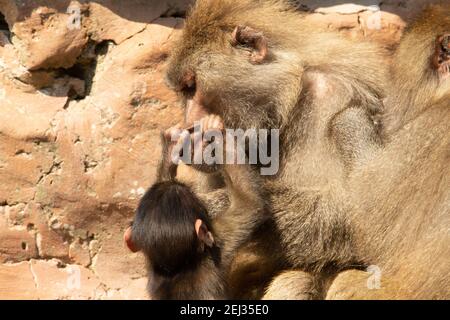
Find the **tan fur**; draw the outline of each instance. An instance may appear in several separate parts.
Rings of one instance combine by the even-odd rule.
[[[450,31],[450,5],[429,7],[408,29],[395,55],[392,91],[387,101],[389,141],[381,152],[367,165],[354,172],[348,182],[355,186],[351,197],[354,208],[351,217],[352,223],[359,231],[357,241],[359,251],[366,261],[376,262],[381,267],[383,287],[379,290],[370,290],[352,277],[343,277],[333,285],[330,295],[340,290],[346,293],[339,298],[404,299],[448,299],[450,295],[450,234],[450,88],[450,79],[441,80],[431,64],[434,52],[436,38]]]
[[[380,278],[379,287],[371,285],[371,278],[373,275],[367,272],[355,270],[351,270],[340,273],[333,282],[328,290],[326,298],[328,300],[373,300],[384,296],[387,297],[392,297],[392,287],[395,287],[395,281]]]
[[[241,247],[237,252],[229,273],[228,281],[231,291],[231,296],[235,299],[253,299],[251,300],[260,299],[265,294],[265,290],[274,276],[282,270],[287,269],[286,260],[280,243],[279,234],[275,227],[273,221],[268,221],[255,232],[248,242]]]
[[[382,52],[371,44],[343,39],[335,34],[313,29],[304,20],[281,1],[227,0],[199,0],[186,23],[186,28],[171,59],[168,74],[169,83],[175,88],[180,87],[186,72],[192,72],[196,79],[196,97],[200,97],[205,110],[222,116],[228,128],[279,128],[281,132],[281,168],[277,176],[265,178],[264,188],[268,193],[274,220],[281,233],[281,243],[291,267],[310,272],[318,283],[325,283],[340,271],[357,266],[377,265],[388,279],[394,278],[402,286],[388,293],[383,298],[449,298],[449,251],[449,181],[450,119],[448,85],[425,77],[412,64],[424,67],[430,58],[420,50],[405,50],[413,53],[404,68],[403,86],[393,80],[398,97],[391,92],[386,102],[389,114],[385,140],[381,137],[379,120],[382,113],[383,84],[387,82]],[[248,26],[265,35],[268,45],[268,56],[261,64],[251,61],[243,48],[233,46],[232,33],[237,25]],[[418,82],[423,84],[418,94],[410,98],[411,90]]]
[[[436,37],[450,33],[450,4],[431,6],[427,9],[408,27],[396,52],[392,66],[391,74],[394,74],[390,88],[392,89],[386,102],[389,106],[384,121],[386,129],[388,135],[400,129],[402,125],[412,120],[427,108],[441,99],[450,91],[450,81],[441,81],[437,70],[432,67],[432,58],[435,48]]]
[[[271,283],[265,293],[263,300],[312,300],[317,299],[320,295],[317,289],[317,284],[314,283],[315,279],[310,274],[300,271],[286,271],[277,276]]]

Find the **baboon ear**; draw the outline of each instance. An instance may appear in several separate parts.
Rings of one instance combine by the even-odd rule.
[[[212,234],[208,229],[206,225],[201,219],[197,219],[195,223],[195,229],[198,239],[204,244],[209,247],[213,247],[214,243],[215,243],[214,238]]]
[[[131,252],[135,253],[141,250],[136,246],[132,240],[132,228],[130,227],[128,227],[124,234],[124,241]]]
[[[450,33],[438,37],[436,41],[436,47],[433,62],[434,67],[437,69],[441,79],[447,79],[450,75]]]
[[[258,64],[263,62],[266,58],[268,54],[268,43],[266,38],[261,31],[259,32],[247,26],[237,26],[234,30],[232,36],[232,42],[233,46],[244,46],[252,50],[251,57],[251,62]]]

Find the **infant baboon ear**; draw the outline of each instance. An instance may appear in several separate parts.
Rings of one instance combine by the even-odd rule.
[[[434,67],[438,70],[439,74],[442,79],[447,79],[450,75],[450,33],[438,37],[436,41],[436,47],[433,62]]]
[[[206,225],[201,219],[197,219],[195,223],[195,229],[198,239],[205,245],[211,248],[214,244],[215,243],[214,238],[212,234],[208,229]]]
[[[262,63],[266,59],[268,52],[268,43],[266,38],[261,31],[259,32],[247,26],[237,26],[233,32],[232,37],[232,46],[243,46],[248,48],[252,50],[251,55],[251,62],[257,64]]]
[[[140,251],[140,249],[136,246],[132,240],[132,227],[128,227],[124,234],[124,241],[126,244],[129,250],[134,253]]]

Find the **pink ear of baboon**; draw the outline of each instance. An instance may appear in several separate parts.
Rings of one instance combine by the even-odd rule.
[[[246,26],[237,26],[234,30],[232,36],[232,43],[235,47],[239,45],[249,47],[252,51],[251,58],[251,62],[258,64],[263,62],[266,58],[268,54],[268,43],[266,38],[262,32],[259,32],[250,27]]]

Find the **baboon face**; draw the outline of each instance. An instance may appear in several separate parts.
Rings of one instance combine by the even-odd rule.
[[[250,127],[272,126],[275,118],[276,87],[281,86],[285,76],[269,47],[269,42],[262,31],[250,27],[222,17],[215,17],[214,9],[217,1],[212,1],[209,5],[199,4],[188,19],[183,33],[176,43],[170,59],[167,71],[167,81],[170,87],[180,93],[186,102],[186,120],[189,124],[210,113],[216,114],[222,117],[226,126],[245,128]],[[219,12],[227,11],[222,8]]]

